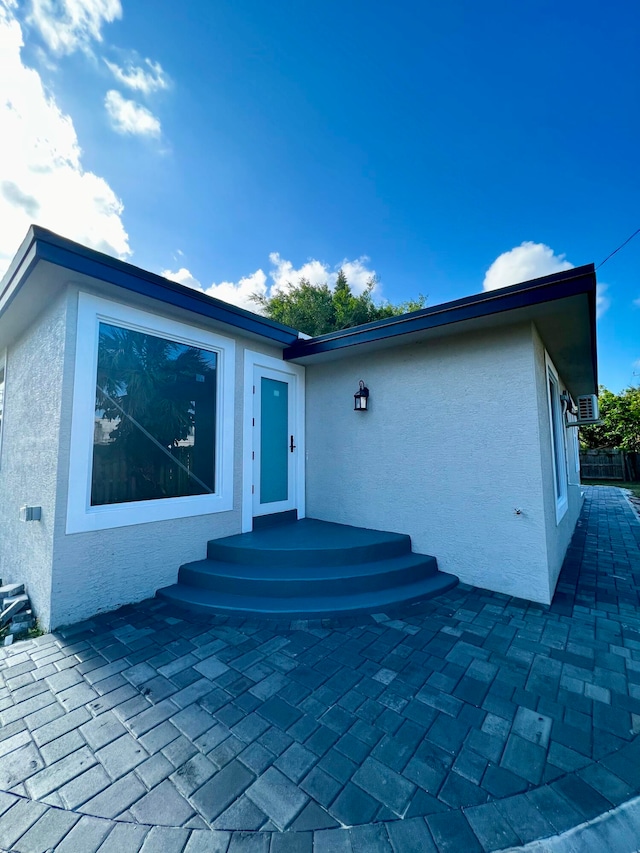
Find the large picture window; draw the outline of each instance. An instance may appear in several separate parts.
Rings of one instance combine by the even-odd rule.
[[[99,330],[91,496],[91,506],[192,495],[215,493],[215,450],[216,370],[217,353],[179,343],[164,338],[101,322]]]
[[[224,511],[232,508],[233,448],[234,342],[216,334],[81,293],[79,303],[67,525],[69,533]]]

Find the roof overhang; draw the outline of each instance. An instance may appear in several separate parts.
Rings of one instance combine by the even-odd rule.
[[[56,296],[66,285],[75,284],[114,297],[114,289],[135,304],[143,305],[154,299],[173,313],[198,315],[214,326],[232,328],[244,335],[265,340],[276,346],[284,347],[297,340],[298,332],[286,326],[209,296],[202,292],[177,283],[76,243],[37,226],[32,226],[0,284],[0,343],[15,339]]]
[[[594,266],[590,264],[508,287],[486,292],[403,315],[359,326],[307,340],[298,340],[284,350],[284,358],[301,364],[311,364],[408,344],[523,323],[534,322],[551,358],[573,396],[597,393],[596,312],[596,279]]]
[[[302,364],[310,364],[376,350],[526,322],[535,324],[551,357],[573,397],[597,392],[596,327],[596,279],[593,265],[587,265],[513,286],[475,295],[403,315],[306,340],[300,339],[296,330],[73,242],[37,226],[32,226],[0,284],[0,348],[17,337],[66,286],[72,284],[111,296],[119,290],[133,304],[159,307],[192,322],[196,314],[210,325],[237,332],[284,348],[284,358]]]

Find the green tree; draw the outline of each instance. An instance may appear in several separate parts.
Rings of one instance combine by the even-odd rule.
[[[353,293],[344,271],[340,268],[333,291],[328,284],[314,285],[302,277],[296,285],[289,285],[286,291],[279,292],[270,297],[256,295],[252,297],[265,315],[311,336],[315,336],[425,308],[427,298],[420,294],[417,299],[395,305],[387,302],[376,303],[372,295],[378,282],[374,276],[369,280],[364,291],[357,296]]]
[[[301,278],[298,285],[285,291],[280,291],[270,297],[253,295],[253,301],[257,303],[264,314],[272,319],[294,328],[312,336],[317,336],[333,329],[334,325],[335,311],[333,303],[333,294],[327,283],[320,286],[312,285],[307,279]]]
[[[587,426],[580,428],[580,439],[582,446],[588,449],[592,449],[605,447],[621,449],[628,452],[640,452],[640,387],[629,387],[619,394],[615,394],[601,385],[599,392],[599,402],[600,418],[604,422],[600,425]]]

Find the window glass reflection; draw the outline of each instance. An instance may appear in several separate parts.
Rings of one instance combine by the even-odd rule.
[[[100,322],[96,387],[91,502],[92,506],[213,493],[215,489],[215,443],[217,354],[150,334]]]

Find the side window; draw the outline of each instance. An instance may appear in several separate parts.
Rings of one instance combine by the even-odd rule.
[[[556,516],[559,523],[567,508],[567,472],[564,437],[564,428],[558,376],[549,361],[547,367],[548,394],[553,472],[556,501]]]

